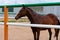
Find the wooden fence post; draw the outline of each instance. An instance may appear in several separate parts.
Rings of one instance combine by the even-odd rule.
[[[5,5],[4,7],[4,40],[8,40],[8,24],[7,26],[8,18],[8,9]]]

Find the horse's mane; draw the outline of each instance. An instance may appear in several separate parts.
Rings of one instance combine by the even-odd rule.
[[[30,11],[34,11],[32,9],[27,7]]]
[[[28,9],[35,14],[37,14],[39,13],[37,13],[30,8],[27,7],[27,9]],[[39,14],[39,15],[40,15],[41,14]]]

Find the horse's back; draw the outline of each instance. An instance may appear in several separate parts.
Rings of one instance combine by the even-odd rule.
[[[48,14],[45,16],[49,16],[49,17],[57,20],[57,16],[53,14]]]

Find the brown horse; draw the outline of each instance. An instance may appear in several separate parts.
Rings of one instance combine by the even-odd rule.
[[[32,24],[45,24],[54,25],[58,25],[59,20],[58,19],[55,15],[51,14],[50,14],[43,16],[39,14],[38,14],[31,9],[27,7],[23,6],[23,7],[19,12],[15,18],[16,20],[24,16],[27,16],[31,23]],[[39,40],[40,31],[42,30],[46,30],[47,29],[49,33],[49,40],[51,40],[52,32],[51,33],[51,28],[43,28],[35,27],[31,27],[34,37],[34,40]],[[59,29],[55,29],[56,34],[55,32],[56,40],[58,40],[58,37]]]

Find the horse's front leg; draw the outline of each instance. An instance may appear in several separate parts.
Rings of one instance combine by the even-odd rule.
[[[36,32],[33,32],[34,38],[34,40],[36,40]]]
[[[55,29],[55,34],[56,40],[58,40],[59,30],[60,29]]]
[[[49,35],[49,40],[51,40],[52,34],[51,29],[48,29]]]
[[[36,40],[36,32],[34,28],[32,26],[31,28],[33,33],[34,39],[35,40]]]
[[[37,33],[37,40],[39,40],[40,32],[40,30],[38,30]]]

